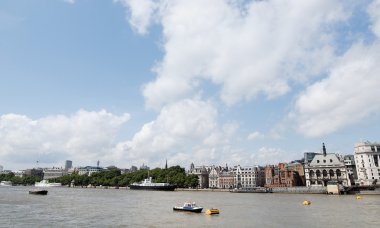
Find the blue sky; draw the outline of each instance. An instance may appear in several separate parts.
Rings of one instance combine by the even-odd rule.
[[[301,158],[304,151],[319,151],[324,141],[329,152],[352,154],[354,144],[362,140],[379,141],[380,102],[377,90],[380,86],[380,1],[327,1],[278,0],[258,1],[224,0],[192,1],[138,0],[92,1],[88,0],[22,1],[5,0],[0,2],[0,164],[7,169],[22,169],[34,166],[37,159],[42,166],[62,166],[66,159],[73,160],[75,166],[94,165],[98,159],[103,166],[114,165],[125,168],[144,163],[152,167],[163,167],[167,158],[170,164],[188,167],[191,162],[197,164],[264,165]]]

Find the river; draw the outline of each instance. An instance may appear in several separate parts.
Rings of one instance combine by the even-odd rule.
[[[329,195],[283,194],[239,193],[219,192],[203,192],[183,191],[167,192],[145,191],[137,191],[121,189],[88,189],[59,187],[61,188],[49,188],[48,196],[29,195],[28,191],[33,187],[15,186],[13,187],[0,187],[0,227],[236,227],[380,227],[380,196],[363,196],[362,200],[357,200],[354,195],[333,196]],[[180,205],[185,201],[193,201],[205,208],[217,208],[222,212],[218,215],[210,216],[203,213],[199,214],[180,212],[173,212],[172,207],[176,205]],[[305,206],[301,203],[305,200],[311,201],[311,206]]]

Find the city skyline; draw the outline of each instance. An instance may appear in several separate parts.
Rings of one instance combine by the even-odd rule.
[[[320,152],[323,141],[329,153],[353,154],[355,143],[362,141],[379,142],[378,131],[380,124],[380,102],[377,91],[380,86],[380,14],[380,0],[352,1],[307,1],[295,0],[283,1],[271,0],[267,1],[215,0],[206,1],[122,0],[96,1],[72,0],[40,1],[5,1],[0,2],[0,162],[5,169],[15,170],[33,166],[36,161],[47,167],[63,164],[66,159],[79,162],[78,166],[93,164],[100,160],[104,166],[129,167],[134,164],[148,164],[152,167],[164,167],[166,158],[169,163],[188,167],[190,161],[199,164],[220,164],[263,165],[300,159],[304,152]]]

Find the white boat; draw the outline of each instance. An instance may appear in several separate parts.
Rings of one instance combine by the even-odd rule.
[[[144,181],[140,183],[134,183],[129,186],[131,190],[152,190],[169,191],[174,191],[176,187],[176,185],[174,185],[167,183],[153,183],[152,181],[152,177],[147,178],[149,179],[144,179]]]
[[[47,180],[43,180],[39,182],[35,182],[35,187],[60,187],[63,185],[60,183],[49,183],[49,181]]]
[[[0,184],[0,186],[12,186],[12,182],[10,181],[1,181]]]
[[[175,211],[183,211],[190,212],[201,213],[203,209],[203,207],[198,206],[194,203],[196,202],[191,203],[187,202],[185,202],[183,206],[174,206],[173,209]]]

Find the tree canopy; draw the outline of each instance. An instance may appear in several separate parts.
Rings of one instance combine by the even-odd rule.
[[[57,178],[51,180],[51,182],[58,182],[63,184],[61,185],[69,185],[73,180],[74,185],[81,186],[86,186],[90,184],[96,186],[102,185],[103,186],[128,186],[133,183],[142,181],[150,176],[153,180],[153,182],[160,183],[164,182],[168,183],[173,184],[180,188],[196,187],[198,184],[198,177],[195,175],[187,175],[185,169],[178,166],[174,166],[167,169],[162,169],[158,168],[151,170],[141,170],[131,173],[121,174],[120,170],[116,168],[111,169],[95,173],[89,176],[85,175],[79,175],[75,173]]]

